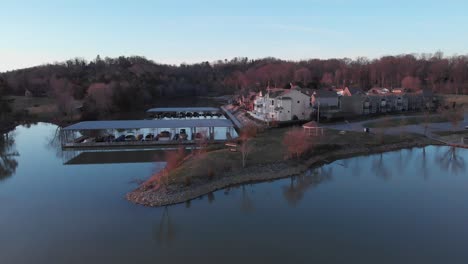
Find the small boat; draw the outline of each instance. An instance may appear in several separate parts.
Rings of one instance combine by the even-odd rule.
[[[159,133],[158,138],[159,141],[170,141],[171,137],[171,133],[168,131],[161,131],[163,132]]]
[[[125,141],[135,141],[136,139],[136,138],[133,134],[129,134],[125,136]]]
[[[91,137],[86,139],[82,142],[85,143],[91,143],[96,141],[95,138],[94,138]]]
[[[86,136],[80,136],[82,137],[78,137],[78,138],[74,140],[74,143],[81,143],[89,137]]]
[[[144,140],[147,141],[152,141],[154,138],[154,134],[150,133],[146,135]]]
[[[189,137],[188,136],[185,129],[181,129],[179,135],[179,139],[181,140],[185,140]]]
[[[201,133],[196,133],[195,136],[195,140],[203,140],[205,138],[203,134]]]
[[[194,114],[193,112],[193,117],[198,117],[201,115],[197,112],[195,112]]]
[[[142,141],[144,136],[142,135],[144,134],[138,134],[136,138],[137,141]]]
[[[190,118],[194,115],[190,112],[187,112],[186,115],[186,117]]]
[[[121,135],[115,139],[115,142],[124,142],[125,140],[125,135]]]

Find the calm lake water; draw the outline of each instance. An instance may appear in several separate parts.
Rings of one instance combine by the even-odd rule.
[[[300,177],[250,185],[219,191],[188,203],[162,208],[149,208],[132,204],[124,199],[125,194],[137,186],[137,182],[164,166],[163,162],[148,162],[147,153],[143,153],[141,160],[118,154],[114,164],[107,155],[102,164],[93,164],[88,158],[69,163],[52,139],[56,131],[55,125],[39,124],[28,128],[20,126],[0,143],[0,263],[233,263],[468,263],[468,150],[443,147],[429,147],[341,160],[311,171]],[[133,157],[139,153],[129,152]]]

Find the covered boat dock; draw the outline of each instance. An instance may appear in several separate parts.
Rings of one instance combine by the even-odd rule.
[[[172,118],[182,118],[189,117],[187,118],[196,117],[212,117],[214,116],[221,117],[222,113],[220,109],[215,107],[166,107],[162,108],[152,108],[146,111],[149,116],[153,118],[165,118],[163,117]]]
[[[130,146],[166,145],[189,144],[194,144],[198,140],[204,139],[211,143],[222,142],[237,136],[233,123],[228,119],[179,119],[175,120],[123,120],[101,121],[86,121],[77,123],[66,127],[61,130],[62,147],[85,147],[108,146]]]

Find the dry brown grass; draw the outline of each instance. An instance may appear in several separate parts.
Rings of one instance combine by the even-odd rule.
[[[446,94],[440,94],[442,95],[438,95],[442,100],[444,104],[450,104],[454,102],[456,102],[457,105],[464,105],[462,106],[466,109],[468,109],[468,95],[464,95]]]
[[[218,177],[222,177],[225,172],[242,170],[242,161],[240,152],[230,152],[227,148],[209,151],[202,156],[197,158],[189,158],[177,168],[170,173],[169,178],[169,183],[185,184],[185,178],[188,177],[193,181],[197,179],[208,180],[212,180]],[[402,136],[389,136],[385,135],[383,138],[378,135],[358,132],[348,132],[343,135],[336,130],[326,129],[323,136],[308,138],[314,147],[304,158],[321,153],[341,148],[378,146],[383,143],[388,144],[401,142],[406,140],[410,140],[422,136],[404,133]],[[280,162],[284,162],[287,155],[286,149],[283,143],[284,134],[291,128],[278,128],[264,131],[252,139],[253,148],[247,161],[247,168],[254,165],[270,164]]]

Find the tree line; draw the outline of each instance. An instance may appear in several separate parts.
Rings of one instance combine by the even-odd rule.
[[[26,91],[34,95],[54,97],[61,109],[65,112],[69,101],[73,99],[84,100],[87,111],[102,112],[125,111],[139,108],[150,104],[159,98],[172,98],[182,96],[212,96],[236,93],[240,91],[252,90],[257,91],[266,87],[288,87],[291,82],[301,86],[316,89],[324,89],[334,87],[356,87],[365,90],[375,87],[420,89],[425,88],[441,93],[468,94],[468,56],[444,56],[440,51],[433,54],[407,54],[395,56],[386,56],[373,60],[363,57],[352,59],[313,59],[298,61],[287,61],[274,58],[252,59],[240,57],[229,60],[191,64],[172,65],[160,64],[139,56],[111,58],[102,58],[98,55],[92,62],[77,58],[61,63],[48,64],[30,68],[11,71],[0,74],[0,94],[24,95]]]

